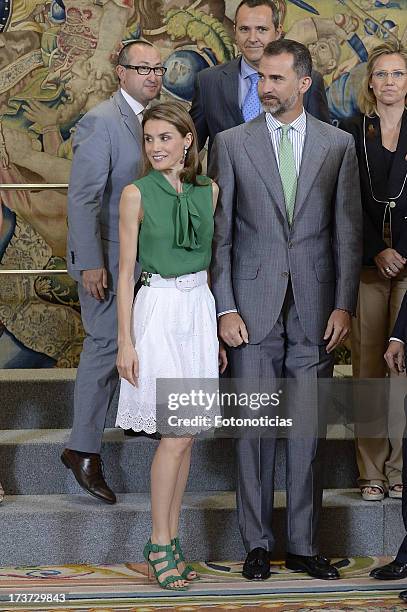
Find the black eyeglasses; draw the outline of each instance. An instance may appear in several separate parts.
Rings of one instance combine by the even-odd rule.
[[[150,74],[152,70],[156,76],[164,76],[167,70],[167,68],[163,66],[152,67],[140,65],[138,66],[132,65],[126,64],[128,65],[121,64],[123,67],[129,69],[134,70],[140,75],[146,76]]]

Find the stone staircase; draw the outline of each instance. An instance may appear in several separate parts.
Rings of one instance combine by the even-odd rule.
[[[0,565],[41,565],[85,562],[112,563],[141,561],[142,546],[149,536],[150,526],[149,503],[149,469],[157,442],[143,438],[124,438],[120,430],[114,429],[115,405],[109,411],[102,452],[107,480],[118,495],[118,503],[113,506],[105,505],[84,494],[59,459],[72,421],[75,370],[48,370],[0,370],[0,477],[7,495],[0,509]],[[400,501],[387,499],[383,502],[364,502],[355,488],[357,474],[354,447],[349,430],[336,427],[330,429],[324,448],[324,502],[320,532],[321,552],[330,556],[394,554],[404,534]],[[229,439],[195,440],[191,472],[181,518],[181,534],[187,554],[192,559],[239,559],[245,556],[237,525],[234,493],[235,483],[233,441]],[[275,482],[276,487],[274,523],[279,542],[274,554],[280,558],[284,551],[285,479],[284,442],[280,443],[277,454]]]

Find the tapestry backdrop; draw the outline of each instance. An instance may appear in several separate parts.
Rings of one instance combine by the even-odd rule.
[[[237,54],[233,42],[233,19],[238,0],[6,0],[0,0],[0,183],[68,183],[72,157],[72,139],[77,120],[91,108],[111,95],[117,87],[113,64],[121,40],[143,37],[161,48],[168,69],[165,77],[162,98],[175,98],[189,105],[196,73],[209,66],[229,61]],[[5,191],[0,189],[0,198],[4,219],[0,240],[0,269],[44,269],[41,275],[0,275],[0,368],[73,367],[77,365],[83,337],[75,285],[67,275],[47,275],[47,270],[65,269],[66,223],[66,190]],[[394,37],[407,43],[407,0],[277,0],[287,37],[303,42],[311,52],[315,68],[323,74],[333,121],[353,113],[357,108],[357,96],[369,50],[386,38]]]

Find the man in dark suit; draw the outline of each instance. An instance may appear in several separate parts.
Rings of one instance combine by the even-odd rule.
[[[407,294],[406,294],[401,305],[398,317],[391,336],[388,348],[384,356],[389,368],[392,373],[405,375],[405,344],[407,341]],[[392,580],[403,579],[407,577],[407,535],[406,535],[393,562],[377,568],[371,571],[370,576],[377,579],[384,580]],[[404,525],[407,531],[407,447],[406,430],[404,434],[402,448],[403,463],[402,478],[403,489],[402,498],[402,512]],[[400,592],[400,598],[407,603],[407,590]]]
[[[206,69],[198,73],[190,113],[197,130],[199,149],[203,148],[209,136],[208,153],[209,154],[216,134],[255,118],[261,113],[261,107],[257,92],[258,68],[265,45],[280,38],[282,29],[279,12],[273,0],[244,0],[238,5],[235,16],[235,41],[241,55],[237,58],[225,64]],[[304,107],[307,112],[324,122],[330,122],[328,106],[322,76],[313,69],[311,86],[304,96]]]

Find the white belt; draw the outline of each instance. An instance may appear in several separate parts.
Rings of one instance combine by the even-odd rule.
[[[207,274],[206,269],[198,272],[183,275],[175,277],[162,277],[161,275],[143,271],[141,275],[141,283],[145,286],[155,288],[176,288],[182,291],[189,291],[197,287],[207,283]]]

